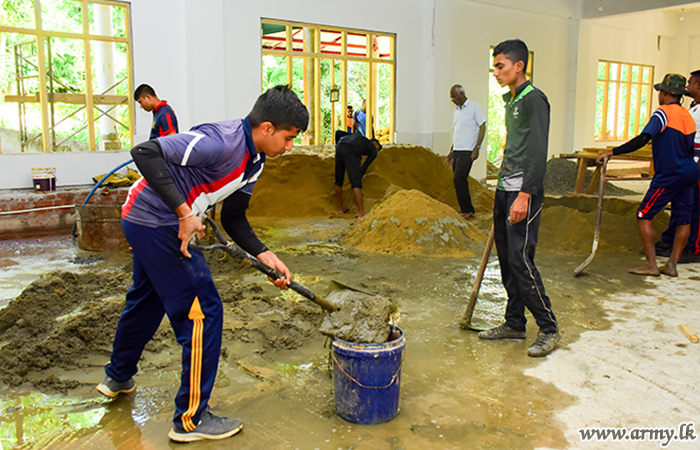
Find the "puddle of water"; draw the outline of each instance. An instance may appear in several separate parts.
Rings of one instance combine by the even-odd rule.
[[[57,270],[79,272],[128,263],[129,257],[126,252],[93,252],[81,250],[72,235],[58,235],[12,240],[0,240],[0,308],[6,306],[8,302],[16,297],[39,276]]]

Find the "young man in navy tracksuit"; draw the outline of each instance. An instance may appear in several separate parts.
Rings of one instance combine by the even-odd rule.
[[[288,286],[291,275],[284,263],[260,242],[246,219],[246,212],[253,188],[262,170],[266,158],[281,155],[292,147],[294,138],[308,126],[308,112],[295,93],[285,86],[276,86],[259,97],[249,115],[244,119],[199,125],[187,132],[155,139],[138,145],[130,152],[144,177],[131,187],[122,210],[122,226],[133,253],[133,284],[126,296],[126,305],[118,323],[110,363],[105,367],[106,376],[96,389],[109,398],[135,390],[134,376],[141,353],[167,313],[177,339],[183,350],[181,384],[175,399],[174,426],[168,437],[177,442],[188,442],[205,439],[222,439],[237,433],[242,427],[242,421],[212,415],[208,403],[215,380],[221,348],[223,317],[223,305],[201,251],[187,248],[192,236],[203,237],[202,215],[212,206],[223,199],[221,219],[225,229],[236,243],[267,265],[280,271],[284,276],[273,283],[282,289]]]
[[[166,100],[160,100],[151,86],[147,84],[142,84],[134,91],[134,99],[140,104],[141,108],[148,112],[153,112],[153,119],[149,139],[153,139],[170,135],[175,134],[179,131],[177,119],[174,111]]]
[[[561,337],[556,319],[534,260],[544,195],[543,184],[546,166],[550,115],[550,106],[544,93],[530,84],[525,75],[528,59],[528,49],[524,42],[516,39],[502,42],[493,50],[494,75],[501,86],[508,86],[510,91],[503,96],[506,103],[506,119],[507,139],[494,202],[494,226],[495,240],[502,276],[502,281],[508,295],[504,324],[492,329],[480,332],[478,337],[485,340],[506,339],[525,339],[526,320],[525,307],[532,313],[540,330],[534,343],[528,350],[528,355],[534,357],[545,356],[555,349]]]

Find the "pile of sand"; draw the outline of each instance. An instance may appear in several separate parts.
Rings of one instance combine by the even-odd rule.
[[[539,232],[538,247],[559,252],[577,254],[585,254],[591,251],[597,215],[597,199],[589,197],[568,197],[556,198],[548,197],[545,202]],[[598,251],[636,252],[643,248],[638,230],[638,222],[635,215],[639,203],[614,198],[605,198],[603,204],[603,215],[601,223],[601,234]],[[665,229],[668,223],[668,214],[662,212],[653,221],[657,236]]]
[[[333,215],[337,213],[337,206],[333,187],[335,166],[334,153],[323,147],[315,152],[308,149],[296,150],[279,157],[267,159],[265,168],[256,185],[248,212],[252,217],[308,217]],[[441,202],[454,208],[458,206],[452,178],[452,167],[445,162],[444,158],[423,147],[396,145],[383,148],[363,179],[363,194],[366,212],[387,197],[387,193],[402,189],[416,189]],[[486,188],[470,178],[470,189],[476,213],[490,213],[494,195]],[[356,213],[350,185],[346,177],[344,187],[344,201],[346,206],[350,207],[349,218]]]
[[[373,208],[371,212],[352,226],[348,234],[343,238],[342,243],[367,252],[397,255],[449,256],[455,257],[472,256],[479,251],[488,237],[485,233],[466,221],[451,207],[432,198],[417,190],[400,190],[387,197],[382,203]]]

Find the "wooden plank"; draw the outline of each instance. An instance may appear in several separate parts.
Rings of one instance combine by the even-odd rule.
[[[595,190],[596,187],[600,181],[601,171],[601,166],[597,165],[594,172],[593,177],[586,191],[586,194],[593,194]]]
[[[54,103],[60,103],[84,105],[86,102],[86,98],[85,94],[62,93],[53,93],[52,95]],[[106,105],[116,105],[128,102],[128,96],[110,95],[93,95],[93,104]],[[27,95],[23,96],[19,95],[4,95],[4,102],[40,103],[40,96],[38,92],[34,95]]]
[[[580,159],[578,163],[578,170],[577,175],[574,192],[578,193],[582,193],[584,185],[586,172],[587,172],[588,161],[584,159]]]

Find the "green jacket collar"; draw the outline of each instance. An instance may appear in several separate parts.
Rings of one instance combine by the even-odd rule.
[[[529,81],[526,81],[517,87],[515,93],[515,97],[511,100],[512,95],[510,91],[502,96],[503,100],[508,104],[512,103],[514,102],[534,89]]]

